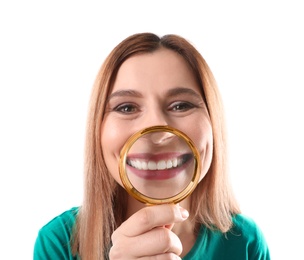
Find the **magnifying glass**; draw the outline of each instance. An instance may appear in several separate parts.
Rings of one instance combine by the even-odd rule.
[[[125,188],[128,193],[141,202],[150,205],[169,203],[178,203],[190,195],[197,185],[200,175],[200,155],[192,140],[186,134],[179,130],[169,126],[152,126],[139,131],[131,136],[127,141],[121,150],[119,168],[120,177]]]

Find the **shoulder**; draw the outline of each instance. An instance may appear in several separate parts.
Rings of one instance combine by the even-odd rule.
[[[202,225],[195,244],[184,260],[197,259],[206,259],[221,260],[225,259],[242,260],[269,260],[270,258],[268,247],[262,232],[254,220],[242,214],[233,216],[233,226],[228,232],[224,233],[217,230],[209,229]]]
[[[63,228],[66,229],[71,229],[75,223],[77,215],[78,215],[79,207],[74,207],[66,211],[55,217],[46,224],[40,229],[40,232],[46,232],[60,230]]]
[[[228,235],[229,233],[233,236],[237,236],[242,237],[247,240],[265,239],[264,238],[261,230],[255,221],[251,218],[242,214],[238,214],[234,216],[233,217],[233,225],[230,231],[228,231]]]
[[[55,217],[43,226],[39,231],[35,242],[34,249],[34,259],[69,259],[74,259],[72,255],[70,244],[74,226],[75,224],[79,208],[78,207],[74,207],[66,211]]]
[[[255,221],[251,218],[247,216],[242,214],[238,214],[233,217],[233,227],[228,231],[226,235],[228,240],[237,241],[237,244],[241,245],[247,248],[248,254],[252,256],[256,256],[257,257],[252,259],[269,259],[269,253],[268,246],[266,240],[262,231]]]

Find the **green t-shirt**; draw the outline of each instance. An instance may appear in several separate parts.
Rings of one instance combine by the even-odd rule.
[[[258,226],[249,218],[241,214],[233,217],[234,226],[230,231],[224,234],[218,231],[213,231],[203,226],[201,228],[195,244],[188,254],[182,259],[187,260],[199,259],[210,260],[269,260],[270,258],[268,247],[264,237]],[[78,206],[67,211],[56,217],[40,229],[34,247],[34,260],[76,260],[80,258],[72,256],[70,242],[72,231],[78,211]]]

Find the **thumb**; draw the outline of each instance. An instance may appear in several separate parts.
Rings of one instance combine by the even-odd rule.
[[[184,219],[187,219],[189,215],[189,212],[185,209],[180,206],[179,205],[178,203],[177,205],[179,208],[181,214]],[[168,224],[164,226],[166,228],[170,230],[172,230],[173,226],[174,228],[174,223],[170,224]]]

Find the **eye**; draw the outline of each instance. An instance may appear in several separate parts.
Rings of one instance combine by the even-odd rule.
[[[179,112],[184,112],[189,110],[195,107],[196,106],[191,103],[187,102],[174,102],[174,103],[170,105],[169,110]]]
[[[113,110],[120,113],[125,114],[131,114],[137,112],[138,110],[137,106],[136,106],[132,104],[122,104],[117,106],[113,109]]]

